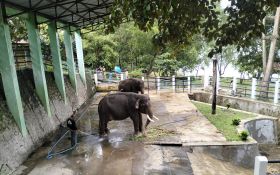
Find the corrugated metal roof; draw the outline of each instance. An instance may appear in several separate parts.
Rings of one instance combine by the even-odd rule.
[[[34,12],[38,15],[42,17],[46,18],[46,20],[41,22],[57,21],[66,24],[68,24],[74,27],[81,28],[87,27],[91,25],[95,25],[104,21],[104,17],[110,14],[110,8],[113,4],[113,0],[2,0],[6,7],[9,7],[20,11],[17,13],[11,14],[7,14],[7,17],[11,17],[24,14],[30,12]]]

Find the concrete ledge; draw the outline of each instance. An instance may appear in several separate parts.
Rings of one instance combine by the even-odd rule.
[[[257,113],[257,118],[251,119],[243,122],[244,127],[240,129],[247,129],[255,139],[261,143],[266,144],[274,144],[278,142],[280,137],[280,130],[277,128],[280,128],[280,120],[276,120],[280,118],[280,105],[276,105],[272,103],[264,102],[248,99],[229,96],[221,95],[217,95],[217,105],[223,106],[230,105],[230,107],[235,109],[249,112],[253,113]],[[189,96],[193,100],[206,103],[211,103],[212,96],[210,93],[202,92],[195,92]],[[268,131],[266,130],[270,130],[271,134],[263,133]],[[252,129],[256,126],[260,131],[255,130],[257,129]],[[269,118],[270,115],[273,118]]]
[[[118,91],[118,84],[98,84],[96,87],[97,92],[107,92],[114,91]]]
[[[233,163],[234,165],[241,166],[247,168],[252,168],[254,167],[254,163],[255,157],[259,155],[258,145],[257,143],[243,144],[233,144],[232,146],[230,142],[227,146],[227,144],[215,145],[192,146],[185,146],[185,149],[188,154],[192,154],[192,152],[199,152],[203,154],[204,155],[209,155],[215,159]]]
[[[198,147],[203,146],[201,147],[206,146],[235,146],[250,145],[254,145],[258,143],[253,139],[249,139],[248,141],[234,141],[218,142],[189,142],[189,143],[187,142],[183,143],[183,146],[200,146]]]
[[[272,103],[264,102],[250,99],[246,98],[242,98],[230,96],[222,95],[218,95],[217,98],[217,105],[224,106],[228,105],[229,104],[231,108],[238,109],[245,111],[256,113],[268,116],[272,116],[275,117],[280,118],[280,105],[276,105]],[[190,97],[190,99],[197,101],[208,103],[211,103],[212,95],[212,94],[205,92],[194,92]]]
[[[277,144],[278,142],[278,119],[274,117],[263,116],[259,116],[255,118],[245,119],[247,120],[242,120],[240,125],[238,128],[238,129],[240,133],[242,130],[248,130],[248,133],[249,131],[251,137],[255,139],[258,143],[263,144]]]

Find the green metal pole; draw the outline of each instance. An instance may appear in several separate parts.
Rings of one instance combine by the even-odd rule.
[[[31,53],[32,63],[32,67],[35,84],[37,94],[43,105],[49,117],[51,115],[49,101],[48,92],[45,75],[44,67],[43,58],[41,50],[41,45],[39,35],[39,31],[36,24],[35,15],[34,13],[30,12],[27,19],[26,20],[26,24],[28,35],[29,45]]]
[[[76,92],[77,92],[77,87],[76,72],[76,68],[74,60],[73,52],[72,39],[71,34],[68,28],[66,29],[64,29],[64,41],[66,53],[67,61],[68,70],[70,81]]]
[[[82,39],[80,33],[81,32],[75,32],[75,36],[76,48],[77,57],[78,63],[79,73],[82,80],[85,85],[86,85],[86,77],[85,72],[84,61],[83,50],[82,43]]]
[[[50,44],[52,56],[52,60],[54,71],[54,75],[56,84],[64,100],[64,101],[66,105],[66,96],[64,80],[62,65],[61,58],[59,43],[58,34],[56,28],[56,24],[55,22],[51,22],[48,26],[48,32],[50,40]]]
[[[0,14],[0,38],[1,42],[0,47],[0,71],[2,79],[3,85],[8,107],[14,118],[23,136],[27,136],[27,130],[25,122],[22,104],[19,88],[14,58],[12,47],[12,43],[10,35],[9,27],[6,20],[5,19],[5,8],[3,2],[0,2],[1,3]]]

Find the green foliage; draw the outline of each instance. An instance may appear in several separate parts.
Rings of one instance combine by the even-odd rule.
[[[235,119],[243,119],[247,118],[254,117],[252,114],[244,113],[235,111],[230,109],[225,109],[217,106],[216,115],[212,115],[211,112],[211,107],[209,104],[197,102],[193,102],[193,103],[198,109],[214,126],[225,136],[227,140],[232,141],[238,141],[242,139],[240,138],[235,125],[232,125],[232,120]]]
[[[242,49],[238,56],[238,58],[236,64],[241,72],[244,72],[252,74],[255,76],[260,75],[262,71],[262,58],[261,45],[261,41],[259,40],[255,40],[255,41],[250,43],[252,44],[248,47]]]
[[[236,47],[231,45],[232,46],[228,46],[224,47],[223,51],[219,54],[218,59],[218,72],[220,76],[224,74],[226,69],[229,64],[235,65],[237,58]]]
[[[156,66],[155,67],[156,70],[161,73],[161,76],[169,76],[174,75],[176,70],[178,70],[179,66],[178,66],[179,64],[177,60],[172,58],[170,53],[166,52],[161,55],[158,56],[155,61]]]
[[[201,33],[210,40],[215,41],[215,48],[209,53],[209,57],[211,57],[216,53],[220,53],[223,47],[229,45],[237,44],[237,48],[244,47],[251,43],[249,39],[260,36],[264,28],[262,24],[262,19],[266,16],[267,11],[275,9],[279,4],[278,0],[259,0],[261,1],[249,0],[246,1],[242,0],[231,0],[231,5],[222,11],[220,11],[217,5],[221,0],[199,0],[195,1],[175,0],[166,0],[162,1],[154,0],[116,0],[112,9],[112,13],[107,20],[107,31],[114,31],[115,27],[120,25],[124,19],[132,19],[141,30],[146,31],[150,30],[157,23],[160,32],[156,35],[160,43],[166,43],[171,42],[177,44],[182,44],[189,43],[191,38],[195,34]],[[222,12],[225,16],[225,19],[221,18]],[[263,7],[267,7],[266,12]]]
[[[8,19],[8,23],[10,28],[11,38],[12,42],[19,42],[21,40],[27,40],[28,34],[27,36],[27,31],[26,29],[24,20],[18,17],[16,17]]]
[[[155,57],[158,53],[159,49],[153,42],[153,37],[155,33],[157,30],[157,28],[154,28],[148,32],[144,32],[140,30],[131,23],[125,23],[127,24],[122,24],[118,30],[114,33],[114,41],[118,43],[117,46],[117,50],[119,54],[119,63],[122,67],[126,67],[132,70],[135,68],[132,66],[136,66],[139,68],[144,68],[149,70],[147,71],[151,73],[154,62]]]
[[[85,64],[93,69],[98,67],[100,66],[104,66],[106,70],[112,70],[113,68],[116,64],[118,56],[118,52],[116,52],[116,48],[117,44],[113,40],[111,35],[102,35],[95,33],[90,33],[92,34],[85,35],[84,42],[85,60]]]
[[[237,119],[233,119],[232,121],[232,125],[238,126],[240,124],[241,120],[239,118]]]
[[[131,71],[138,69],[145,69],[149,75],[153,71],[158,71],[163,75],[170,75],[175,73],[179,68],[183,68],[186,70],[192,70],[200,64],[205,62],[205,51],[208,47],[208,45],[203,37],[199,35],[194,36],[191,43],[184,45],[167,44],[163,46],[158,43],[157,33],[159,28],[155,27],[145,33],[131,23],[126,23],[121,25],[114,33],[107,36],[101,33],[90,33],[84,36],[85,44],[85,58],[87,66],[94,68],[104,64],[97,61],[97,57],[105,58],[104,45],[110,46],[112,52],[117,54],[110,54],[112,59],[105,59],[107,64],[111,63],[112,66],[116,64],[120,65],[122,68],[126,68]],[[104,54],[102,56],[98,56],[100,52]],[[111,45],[110,42],[114,42]]]
[[[139,78],[143,75],[142,70],[143,69],[136,69],[134,70],[129,73],[129,77],[132,77]]]
[[[242,141],[246,141],[247,140],[249,135],[248,131],[242,131],[239,135],[239,136]]]
[[[263,67],[262,60],[262,42],[260,39],[256,38],[254,39],[256,40],[251,41],[251,44],[247,47],[244,48],[240,50],[236,64],[236,65],[242,73],[243,72],[249,73],[253,75],[253,77],[259,78],[260,77],[263,70],[262,65]],[[280,58],[278,54],[276,54],[274,61],[275,63],[280,62]],[[278,73],[280,71],[278,70],[273,70],[274,73]],[[278,48],[280,46],[279,44]],[[269,46],[268,44],[267,47]]]

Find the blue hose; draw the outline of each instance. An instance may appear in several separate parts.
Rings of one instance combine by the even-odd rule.
[[[67,149],[54,153],[52,153],[53,150],[56,146],[66,135],[69,131],[70,130],[66,131],[62,137],[54,144],[48,152],[47,159],[51,159],[52,157],[56,155],[61,154],[68,151],[73,149],[76,145],[76,144],[73,146]]]
[[[53,146],[49,149],[47,157],[48,160],[52,158],[54,156],[65,153],[66,152],[72,150],[76,147],[77,143],[75,143],[75,145],[67,149],[65,149],[61,151],[54,153],[52,153],[53,150],[56,146],[66,135],[69,131],[69,130],[65,132]],[[81,115],[77,120],[78,122],[82,116],[83,116],[86,111],[87,110],[83,111]],[[86,101],[85,103],[87,103]]]

